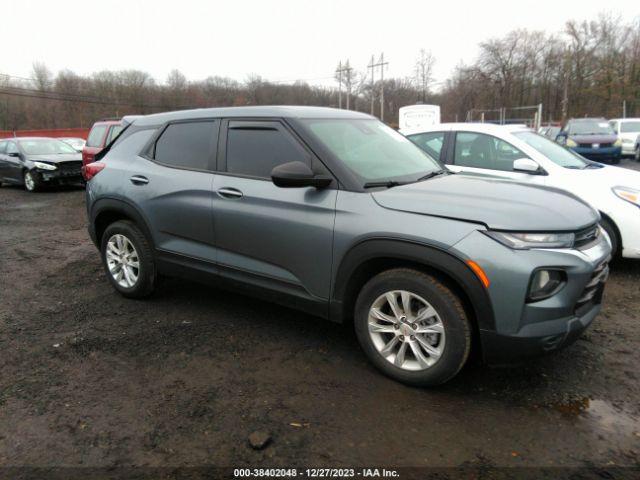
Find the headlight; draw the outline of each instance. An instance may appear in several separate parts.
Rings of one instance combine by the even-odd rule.
[[[619,138],[612,144],[616,147],[618,147],[622,145],[622,140]]]
[[[54,165],[42,162],[36,162],[38,161],[34,162],[35,167],[40,169],[47,170],[55,170],[58,168]]]
[[[566,146],[569,147],[577,147],[578,145],[575,141],[569,138],[567,138],[566,142]]]
[[[488,236],[508,247],[521,250],[535,248],[570,248],[574,246],[575,235],[571,233],[522,233],[491,231],[482,231]]]
[[[531,280],[527,297],[527,301],[530,302],[538,301],[552,296],[558,292],[566,282],[566,274],[563,270],[541,269],[534,273]]]
[[[623,145],[624,144],[632,144],[635,142],[632,139],[624,138],[622,140]]]
[[[620,198],[635,205],[640,206],[640,191],[630,188],[617,186],[612,188],[613,193]]]

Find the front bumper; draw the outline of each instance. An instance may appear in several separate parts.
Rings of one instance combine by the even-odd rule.
[[[474,232],[453,247],[461,253],[481,266],[491,282],[488,291],[494,313],[494,324],[492,328],[482,327],[479,331],[483,357],[486,362],[492,364],[503,364],[524,358],[546,354],[571,344],[591,323],[599,311],[605,284],[608,274],[608,262],[612,248],[604,235],[594,244],[583,250],[571,249],[547,249],[513,250],[499,244],[480,232]],[[561,268],[566,274],[566,282],[562,289],[549,298],[533,302],[526,301],[531,276],[537,268]]]
[[[616,160],[620,158],[622,149],[621,147],[592,148],[579,147],[570,147],[573,151],[577,153],[586,158],[593,160],[609,160],[611,159]]]
[[[83,178],[80,169],[61,169],[51,170],[35,169],[31,171],[36,173],[41,182],[48,184],[74,184],[83,182]]]

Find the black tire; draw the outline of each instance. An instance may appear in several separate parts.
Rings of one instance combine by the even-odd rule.
[[[23,181],[25,189],[30,192],[36,192],[42,189],[42,183],[38,174],[33,172],[29,170],[25,170],[23,173]],[[28,181],[30,177],[33,181]]]
[[[640,146],[638,146],[635,151],[635,153],[634,157],[637,162],[640,162]]]
[[[616,228],[613,225],[608,219],[602,218],[600,223],[603,228],[609,236],[612,246],[612,257],[614,258],[618,257],[620,253],[619,250],[620,241],[619,240]]]
[[[359,293],[354,311],[354,326],[360,345],[371,362],[387,376],[404,383],[416,386],[434,386],[442,384],[456,375],[464,365],[469,355],[471,346],[471,328],[460,299],[448,288],[436,278],[416,270],[405,268],[399,268],[380,273],[367,282]],[[382,295],[393,290],[405,290],[419,296],[430,304],[438,313],[444,327],[446,341],[441,356],[433,365],[423,370],[411,371],[395,366],[378,351],[369,333],[369,311],[373,303]]]
[[[155,286],[157,274],[153,252],[150,243],[142,232],[133,222],[126,220],[120,220],[109,225],[105,230],[101,239],[101,254],[103,266],[108,279],[115,289],[125,297],[134,298],[142,298],[150,295],[153,291]],[[138,255],[139,262],[138,275],[137,280],[133,286],[128,288],[118,284],[109,270],[106,253],[109,239],[116,234],[124,235],[133,245]]]

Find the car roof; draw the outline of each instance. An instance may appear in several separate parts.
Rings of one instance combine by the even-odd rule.
[[[163,124],[170,121],[206,118],[229,117],[262,117],[269,118],[273,117],[284,118],[311,119],[374,119],[370,115],[348,110],[323,107],[293,106],[243,106],[239,107],[207,108],[169,112],[148,115],[135,119],[133,123],[138,126]]]
[[[624,118],[613,118],[609,120],[611,121],[623,122],[630,121],[640,121],[640,117],[628,117]]]
[[[533,131],[530,128],[520,124],[514,125],[501,125],[489,123],[471,122],[460,122],[456,123],[444,123],[436,124],[420,129],[420,131],[412,131],[405,134],[410,135],[428,132],[459,130],[465,131],[463,130],[492,134],[520,131]]]
[[[51,137],[46,137],[27,136],[23,137],[13,137],[2,140],[16,140],[20,141],[27,140],[56,140],[60,141],[59,138]]]

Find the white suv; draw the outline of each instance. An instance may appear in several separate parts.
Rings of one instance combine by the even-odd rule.
[[[603,227],[610,236],[615,253],[628,258],[640,258],[640,172],[606,165],[590,161],[523,126],[504,126],[476,123],[444,123],[423,129],[420,133],[413,132],[406,136],[428,153],[442,161],[452,171],[488,175],[534,184],[554,187],[570,192],[583,199],[601,213]]]
[[[637,139],[640,134],[640,118],[622,118],[618,119],[612,119],[608,121],[622,142],[622,155],[636,155],[636,145]]]

